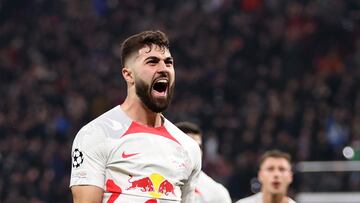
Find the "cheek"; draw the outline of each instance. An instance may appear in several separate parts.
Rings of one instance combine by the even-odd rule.
[[[173,69],[170,71],[169,70],[170,77],[174,79],[175,77],[175,73]]]
[[[172,83],[175,83],[175,72],[174,71],[172,72],[170,77],[172,78]]]
[[[149,75],[149,73],[144,71],[144,72],[139,73],[137,74],[137,78],[143,80],[141,81],[147,82],[145,83],[151,82],[152,78],[150,73]]]
[[[269,181],[267,181],[269,176],[270,175],[263,173],[262,173],[258,178],[260,183],[264,184],[265,183]]]
[[[292,179],[293,181],[292,176],[288,176],[290,177],[287,177],[287,181],[289,184],[292,183]]]
[[[287,184],[290,184],[292,182],[290,177],[288,176],[284,176],[283,178],[282,176],[282,181]]]

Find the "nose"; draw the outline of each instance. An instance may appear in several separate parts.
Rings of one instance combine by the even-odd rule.
[[[169,74],[169,67],[167,67],[167,65],[164,61],[160,61],[158,65],[158,71],[156,72],[161,73]]]
[[[275,170],[273,174],[275,178],[279,178],[281,175],[281,171],[279,170]]]
[[[164,60],[161,60],[159,63],[160,70],[161,69],[167,69],[167,65]]]

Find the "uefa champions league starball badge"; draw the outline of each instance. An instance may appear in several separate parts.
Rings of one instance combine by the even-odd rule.
[[[83,162],[84,159],[83,154],[80,150],[76,148],[73,153],[72,155],[73,157],[73,165],[72,163],[73,168],[77,168],[80,167],[80,166]]]

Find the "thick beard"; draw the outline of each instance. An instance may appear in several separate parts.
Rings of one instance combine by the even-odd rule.
[[[137,96],[138,96],[148,109],[149,109],[154,112],[159,113],[164,111],[168,106],[170,104],[173,93],[174,85],[173,85],[169,87],[167,96],[165,100],[153,98],[151,94],[151,87],[142,80],[140,79],[136,79],[135,82],[135,87]]]

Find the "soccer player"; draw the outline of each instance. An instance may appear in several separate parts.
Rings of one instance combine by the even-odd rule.
[[[291,156],[287,153],[277,150],[271,150],[266,152],[261,156],[260,161],[258,175],[258,179],[261,184],[261,192],[258,193],[246,198],[238,200],[236,203],[294,203],[296,202],[287,196],[287,190],[293,179],[293,175],[291,167]]]
[[[202,171],[201,171],[198,182],[195,192],[196,192],[196,203],[231,203],[232,201],[228,191],[224,186],[214,180]],[[180,122],[175,124],[178,128],[195,140],[199,145],[201,149],[202,143],[202,133],[198,125],[194,123],[188,122]]]
[[[175,77],[174,62],[169,49],[169,42],[167,36],[162,31],[145,31],[129,37],[122,44],[122,75],[127,85],[127,96],[124,102],[101,115],[80,129],[74,140],[72,150],[72,167],[70,185],[75,203],[98,203],[102,202],[113,203],[165,203],[184,202],[189,203],[194,202],[195,194],[195,187],[201,168],[201,151],[196,142],[185,134],[160,113],[165,110],[170,102],[173,93]]]

